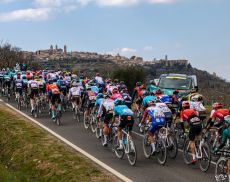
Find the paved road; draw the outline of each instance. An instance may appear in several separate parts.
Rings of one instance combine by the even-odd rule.
[[[138,157],[136,165],[135,167],[130,166],[126,158],[119,160],[111,150],[109,147],[102,147],[100,140],[96,139],[95,134],[92,133],[91,130],[86,131],[84,127],[82,122],[78,123],[72,119],[72,114],[69,110],[68,112],[64,113],[62,119],[62,126],[58,126],[54,123],[53,123],[48,114],[48,112],[45,112],[39,116],[36,120],[57,133],[79,147],[111,167],[124,175],[134,181],[139,182],[150,182],[159,181],[164,182],[168,181],[173,182],[200,182],[198,181],[206,182],[210,182],[215,181],[214,174],[214,165],[212,165],[208,172],[204,173],[200,171],[198,165],[192,166],[184,165],[182,153],[180,152],[175,160],[169,158],[164,166],[158,165],[156,158],[146,159],[144,156],[142,149],[142,137],[137,135],[134,136],[134,140],[137,147],[137,153]],[[30,115],[30,110],[23,108],[22,111],[26,114]],[[15,102],[11,101],[8,103],[15,107],[16,107]],[[133,129],[137,132],[137,127]]]

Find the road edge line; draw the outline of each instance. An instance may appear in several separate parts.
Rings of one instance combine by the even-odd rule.
[[[120,179],[126,182],[130,182],[134,181],[130,179],[114,169],[110,167],[106,164],[101,161],[93,156],[87,152],[69,141],[63,137],[47,127],[42,124],[29,116],[26,114],[20,111],[11,105],[7,103],[6,103],[1,99],[0,98],[0,102],[4,103],[6,106],[12,109],[23,116],[30,120],[48,132],[68,145],[72,148],[74,149],[94,162],[103,168],[119,178]]]

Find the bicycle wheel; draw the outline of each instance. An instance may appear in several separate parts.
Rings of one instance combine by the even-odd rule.
[[[228,176],[227,171],[228,173],[228,164],[227,166],[228,161],[225,157],[221,157],[218,161],[215,168],[215,177],[217,181],[229,182]]]
[[[96,119],[95,115],[92,115],[91,118],[91,129],[94,134],[96,131],[96,125],[97,127]]]
[[[35,118],[39,117],[38,116],[38,108],[39,107],[35,106],[34,115]]]
[[[57,111],[56,118],[55,117],[56,121],[56,123],[59,127],[61,124],[61,120],[60,111]]]
[[[134,166],[136,164],[137,156],[136,147],[134,142],[130,140],[128,143],[128,146],[126,147],[129,147],[129,152],[127,153],[127,157],[130,164],[130,165]]]
[[[148,141],[148,136],[147,132],[144,136],[143,141],[143,151],[146,158],[150,158],[152,151],[151,143]]]
[[[90,125],[89,117],[88,116],[87,117],[85,113],[84,116],[84,126],[87,131]]]
[[[76,119],[79,124],[80,122],[80,110],[78,109],[74,112],[76,112]]]
[[[211,154],[209,146],[205,143],[203,143],[201,147],[202,157],[203,158],[199,159],[199,166],[201,170],[201,171],[205,172],[209,169],[211,160]]]
[[[21,103],[20,98],[17,98],[17,106],[18,110],[21,110]]]
[[[190,152],[189,145],[189,140],[186,140],[184,146],[183,150],[183,154],[184,162],[187,164],[191,164],[192,160],[192,156]]]
[[[164,165],[166,163],[167,157],[167,151],[165,141],[162,139],[158,139],[156,143],[156,149],[157,159],[159,164]]]
[[[124,148],[123,146],[123,149],[119,150],[118,149],[119,145],[119,141],[117,135],[115,135],[113,141],[113,147],[112,148],[115,153],[116,156],[120,159],[122,159],[123,158],[125,153]]]
[[[100,129],[99,124],[96,120],[96,125],[95,134],[97,139],[99,139],[101,137],[100,134]]]
[[[178,146],[176,138],[174,135],[169,134],[167,137],[166,141],[167,151],[169,155],[170,158],[175,159],[177,155],[178,151]]]

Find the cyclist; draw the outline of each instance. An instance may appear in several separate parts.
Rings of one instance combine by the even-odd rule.
[[[15,81],[14,80],[15,90],[16,99],[21,98],[23,90],[23,80],[21,78],[20,73],[17,73],[17,77]]]
[[[102,117],[104,117],[104,130],[103,128],[104,139],[103,146],[107,146],[107,139],[109,131],[109,127],[108,126],[111,121],[113,117],[114,102],[115,101],[110,98],[110,95],[106,94],[105,97],[105,98],[102,102],[99,108],[97,117],[98,119]]]
[[[50,104],[51,102],[51,109],[52,119],[55,119],[55,105],[56,101],[58,105],[57,109],[60,113],[61,111],[61,103],[60,92],[58,86],[55,84],[57,80],[54,79],[49,81],[49,85],[47,85],[47,89],[46,89],[48,94],[49,102]]]
[[[32,77],[30,77],[30,80],[28,82],[28,88],[30,92],[29,96],[30,98],[31,110],[31,114],[32,116],[35,109],[34,106],[35,108],[35,98],[36,96],[37,98],[38,94],[39,85],[37,81],[32,79]]]
[[[117,87],[115,87],[112,91],[111,99],[116,100],[118,98],[122,98],[122,96],[119,92]]]
[[[2,92],[5,93],[5,90],[8,89],[8,94],[10,94],[11,80],[10,76],[8,72],[5,72],[3,76],[3,87]]]
[[[70,99],[72,104],[72,108],[73,112],[75,108],[75,102],[76,104],[79,108],[81,101],[81,96],[83,88],[80,84],[79,82],[74,82],[73,81],[72,86],[69,91],[68,98],[69,101]]]
[[[150,80],[150,82],[148,83],[151,83],[147,86],[147,90],[152,93],[156,91],[157,89],[157,87],[154,81],[155,80]]]
[[[123,148],[122,141],[122,129],[128,126],[129,133],[130,132],[131,132],[133,127],[134,121],[134,114],[131,109],[128,108],[124,103],[122,98],[118,98],[114,101],[113,118],[112,122],[115,123],[115,117],[119,117],[119,123],[117,132],[119,143],[119,145],[118,150]],[[133,143],[131,143],[131,147],[135,148],[134,147]]]
[[[147,122],[151,122],[151,125],[148,131],[149,135],[149,138],[148,138],[151,144],[152,149],[152,153],[150,154],[154,154],[156,150],[155,143],[155,138],[154,136],[155,132],[166,124],[165,116],[163,112],[161,107],[157,107],[155,103],[155,101],[149,101],[148,104],[149,107],[145,110],[141,123],[144,123],[147,118],[148,116],[148,118]]]
[[[202,130],[202,126],[201,121],[198,117],[198,112],[193,109],[190,108],[190,104],[189,101],[183,101],[182,104],[182,109],[181,113],[180,118],[181,123],[184,123],[186,120],[189,124],[189,132],[188,136],[190,141],[190,152],[191,150],[193,161],[192,159],[192,164],[195,164],[197,162],[195,152],[195,140],[196,136],[199,136]],[[184,125],[183,126],[184,128]]]

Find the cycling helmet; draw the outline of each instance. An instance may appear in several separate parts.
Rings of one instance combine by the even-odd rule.
[[[49,80],[49,82],[48,80],[49,84],[53,84],[54,83],[53,80]]]
[[[189,101],[183,101],[182,104],[182,108],[185,109],[189,109],[190,108],[190,104]]]
[[[214,103],[212,106],[213,109],[215,110],[223,108],[223,107],[222,103]]]
[[[118,79],[114,79],[114,83],[118,83],[120,81]]]
[[[157,89],[159,90],[156,90],[155,94],[162,94],[162,90],[161,89]]]
[[[54,83],[58,81],[57,80],[55,77],[54,79],[52,79]]]
[[[124,81],[120,81],[121,86],[122,84],[126,84],[125,83]]]
[[[155,104],[155,101],[153,100],[149,100],[151,101],[148,101],[147,105],[148,103],[148,106],[151,106]]]
[[[145,84],[142,84],[140,88],[142,89],[146,89],[146,88]]]
[[[96,96],[96,100],[97,99],[103,98],[103,94],[101,93],[100,93]]]
[[[116,106],[124,104],[123,103],[123,99],[121,98],[117,98],[114,102],[115,107]]]
[[[143,97],[145,97],[149,95],[150,95],[149,91],[145,90],[143,93]]]
[[[105,99],[110,98],[110,95],[109,94],[105,94],[104,97]]]
[[[191,101],[195,102],[199,100],[199,95],[196,95],[191,97]]]
[[[115,87],[112,91],[112,94],[114,94],[118,93],[118,88]]]
[[[176,90],[172,93],[175,95],[179,94],[179,90]]]
[[[72,84],[72,87],[76,87],[77,85],[76,81],[75,83],[74,81]]]
[[[26,76],[24,75],[23,74],[22,79],[26,79]]]
[[[100,73],[96,73],[96,76],[100,76]]]
[[[142,83],[140,82],[136,82],[136,86],[141,86]]]
[[[148,83],[153,84],[155,85],[155,84],[154,80],[150,80],[151,81]]]

